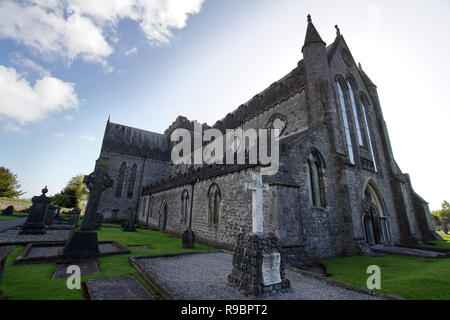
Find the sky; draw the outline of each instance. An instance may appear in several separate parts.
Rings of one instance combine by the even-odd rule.
[[[11,169],[18,177],[27,198],[38,194],[46,184],[51,195],[60,191],[74,175],[91,173],[99,154],[108,116],[113,122],[161,133],[180,115],[211,125],[291,71],[302,58],[301,50],[307,26],[306,17],[310,13],[319,33],[327,44],[333,43],[336,34],[334,26],[338,24],[353,56],[377,86],[395,157],[403,172],[410,173],[414,190],[430,203],[431,210],[439,209],[442,200],[449,200],[450,162],[449,133],[450,101],[448,75],[450,71],[450,18],[450,4],[449,0],[417,1],[409,0],[383,1],[349,0],[343,1],[278,0],[0,0],[0,148],[0,165]]]

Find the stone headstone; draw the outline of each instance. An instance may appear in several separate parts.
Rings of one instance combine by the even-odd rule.
[[[57,207],[52,205],[48,205],[47,208],[46,215],[44,223],[45,226],[51,226],[53,222],[53,220],[55,216]]]
[[[89,191],[89,197],[82,224],[80,230],[73,231],[68,241],[62,250],[60,256],[61,260],[68,261],[78,261],[90,258],[97,257],[100,253],[97,234],[94,228],[94,224],[101,195],[103,191],[113,186],[113,181],[107,173],[108,159],[100,157],[97,161],[95,171],[88,176],[85,176],[83,182],[86,184]]]
[[[442,220],[442,229],[445,234],[448,234],[449,229],[448,226],[448,219],[445,217],[443,217]]]
[[[182,238],[182,248],[187,249],[193,249],[195,246],[195,237],[194,233],[190,227],[183,233]]]
[[[97,214],[97,215],[94,225],[94,230],[100,230],[102,226],[104,219],[103,215],[101,214]]]
[[[6,216],[13,216],[14,212],[14,207],[11,205],[9,206],[2,211],[1,215]]]
[[[44,226],[47,210],[47,208],[52,201],[52,197],[45,197],[48,190],[46,186],[42,191],[42,196],[36,196],[32,198],[32,204],[31,209],[26,221],[22,226],[22,231],[18,234],[23,235],[39,235],[47,233],[46,232],[45,224]]]
[[[128,209],[129,213],[128,218],[128,222],[124,228],[122,230],[126,232],[137,232],[137,231],[134,225],[135,219],[135,208],[132,206]]]
[[[0,247],[0,287],[1,289],[1,284],[4,270],[6,262],[7,257],[14,248],[15,247]],[[2,291],[0,290],[0,300],[2,299],[3,295]]]
[[[75,228],[79,227],[78,226],[79,216],[79,214],[71,214],[69,217],[68,223],[69,225],[74,227]]]

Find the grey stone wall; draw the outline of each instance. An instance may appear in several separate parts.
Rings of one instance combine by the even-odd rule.
[[[192,222],[192,229],[194,232],[197,240],[219,247],[232,248],[238,234],[242,232],[250,232],[252,227],[251,216],[252,208],[251,191],[245,189],[245,184],[251,181],[251,174],[249,170],[244,170],[235,173],[195,183]],[[154,199],[152,207],[147,212],[153,214],[148,217],[148,226],[155,229],[158,229],[161,214],[161,206],[164,200],[167,204],[167,218],[166,231],[180,236],[185,231],[188,226],[188,221],[183,221],[181,214],[181,197],[184,190],[188,190],[190,198],[192,197],[191,186],[187,185],[152,195]],[[209,218],[208,191],[213,182],[219,186],[221,194],[218,229],[209,225]],[[147,217],[140,217],[141,221],[147,221]]]
[[[109,152],[104,152],[100,155],[109,159],[107,172],[113,180],[113,187],[104,191],[101,196],[98,211],[104,215],[105,220],[114,219],[126,219],[128,214],[128,208],[133,205],[137,211],[139,203],[139,196],[142,186],[152,183],[168,176],[169,170],[169,166],[167,162],[160,161],[122,154]],[[123,162],[127,163],[127,168],[121,197],[116,197],[117,183],[118,185],[120,167]],[[133,164],[137,164],[137,171],[133,194],[133,198],[128,198],[127,194],[130,183],[130,177]]]

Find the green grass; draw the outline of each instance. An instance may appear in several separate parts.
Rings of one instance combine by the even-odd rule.
[[[331,278],[346,283],[365,288],[367,279],[370,275],[365,272],[370,265],[378,265],[381,269],[381,290],[375,290],[377,291],[409,299],[418,300],[450,300],[450,259],[429,259],[401,256],[367,257],[358,256],[326,261],[322,262]]]
[[[450,249],[450,234],[447,234],[447,236],[444,232],[438,231],[440,232],[436,232],[443,238],[443,241],[433,241],[429,242],[429,243],[434,245],[439,248]]]
[[[1,221],[13,220],[16,219],[21,217],[13,216],[0,216],[0,221]]]
[[[3,279],[2,289],[9,300],[80,300],[84,299],[83,294],[81,290],[68,290],[66,284],[67,279],[58,279],[52,280],[51,278],[55,270],[55,264],[40,264],[16,266],[12,264],[14,260],[20,253],[24,247],[16,247],[16,249],[9,255]],[[117,241],[123,245],[146,245],[152,248],[151,250],[131,250],[131,254],[127,255],[121,255],[103,258],[98,259],[99,265],[101,272],[100,274],[82,278],[82,281],[93,278],[112,276],[131,275],[136,277],[143,285],[149,289],[147,284],[128,262],[128,257],[133,256],[159,254],[178,253],[195,251],[214,250],[212,248],[196,243],[195,249],[191,250],[181,248],[181,239],[172,236],[164,233],[153,231],[140,229],[135,233],[129,233],[123,232],[119,229],[104,228],[98,232],[99,241],[105,241],[112,240]]]

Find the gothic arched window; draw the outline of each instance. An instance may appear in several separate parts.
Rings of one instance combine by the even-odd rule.
[[[321,155],[316,151],[312,151],[307,158],[307,166],[308,180],[310,199],[310,204],[315,207],[326,207],[325,190],[323,178],[324,168],[324,164]]]
[[[349,80],[347,80],[347,84],[350,92],[349,94],[352,107],[353,115],[355,123],[359,145],[364,146],[363,138],[359,119],[356,103],[356,86]]]
[[[364,122],[367,133],[368,140],[370,151],[372,156],[372,160],[374,165],[374,171],[377,172],[377,167],[374,152],[371,136],[370,131],[370,129],[368,124],[368,120],[366,112],[367,107],[369,103],[368,102],[367,98],[363,95],[361,97],[361,106]]]
[[[137,171],[137,164],[134,164],[132,167],[129,183],[128,188],[127,197],[130,199],[134,198],[133,197],[135,186]]]
[[[209,208],[209,224],[212,228],[213,227],[217,228],[219,223],[220,201],[220,190],[217,184],[213,183],[210,187],[208,192]]]
[[[148,217],[152,217],[153,213],[153,210],[154,198],[152,195],[150,198],[150,201],[147,214]]]
[[[117,183],[116,194],[114,195],[118,198],[120,198],[122,195],[123,188],[125,176],[127,168],[127,164],[124,162],[123,162],[120,167],[119,172]]]
[[[342,115],[344,126],[347,146],[349,155],[349,159],[352,164],[355,164],[354,154],[353,151],[353,146],[350,131],[349,123],[347,115],[347,110],[344,93],[343,88],[343,86],[339,80],[337,82],[337,86],[339,95],[339,99]]]
[[[182,221],[186,223],[188,221],[189,207],[189,192],[186,190],[184,190],[182,194],[181,201],[181,217]]]

